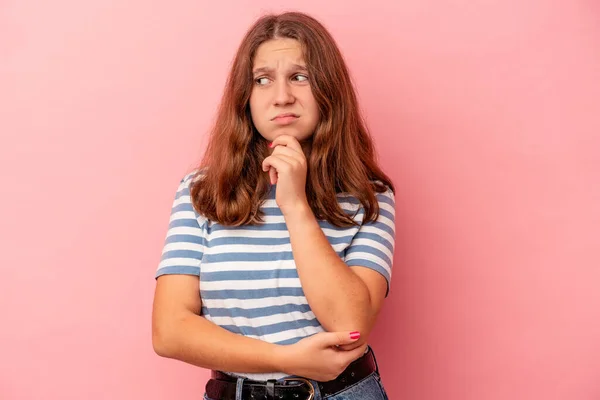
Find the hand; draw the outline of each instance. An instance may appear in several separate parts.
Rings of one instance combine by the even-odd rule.
[[[305,156],[301,146],[297,139],[288,135],[281,135],[274,140],[271,144],[273,151],[262,163],[262,170],[269,173],[271,184],[277,183],[276,194],[276,201],[284,216],[289,213],[300,207],[308,207],[308,202],[306,196],[306,186],[307,164]]]
[[[321,332],[291,345],[282,346],[280,358],[283,364],[281,370],[287,374],[294,375],[323,382],[329,381],[338,377],[348,366],[353,361],[361,357],[367,349],[367,343],[353,350],[347,351],[341,350],[334,346],[349,344],[357,341],[359,338],[351,339],[350,332]]]

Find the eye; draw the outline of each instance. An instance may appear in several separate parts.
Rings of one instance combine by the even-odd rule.
[[[255,79],[255,83],[260,86],[266,85],[268,82],[269,78],[265,77],[260,77]]]
[[[294,76],[294,80],[295,79],[300,82],[307,81],[308,81],[308,77],[306,75],[300,74],[298,74]]]

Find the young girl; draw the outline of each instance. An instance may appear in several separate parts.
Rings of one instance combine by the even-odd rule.
[[[377,165],[371,139],[361,117],[348,70],[332,37],[318,21],[304,14],[294,12],[261,17],[245,35],[233,63],[206,154],[200,166],[181,180],[174,202],[167,236],[158,270],[153,310],[153,345],[157,354],[213,370],[204,399],[331,399],[387,399],[373,353],[367,341],[389,287],[394,246],[394,189],[391,181]]]

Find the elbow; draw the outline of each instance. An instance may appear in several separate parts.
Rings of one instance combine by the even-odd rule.
[[[153,331],[152,334],[152,343],[154,352],[158,355],[162,357],[169,357],[169,354],[164,338],[157,333]]]
[[[373,319],[368,316],[363,317],[355,318],[352,323],[344,326],[335,330],[357,330],[360,334],[360,338],[354,342],[349,344],[338,347],[342,350],[353,350],[368,344],[370,334],[374,323]],[[349,327],[352,326],[353,328],[349,328],[344,329],[344,327]]]
[[[187,322],[190,315],[197,316],[186,312],[184,313],[176,313],[169,315],[154,314],[152,318],[152,342],[153,348],[156,354],[162,357],[169,358],[178,358],[182,353],[181,349],[185,341],[185,333],[187,329]]]
[[[161,338],[156,335],[153,332],[152,339],[152,343],[154,352],[158,355],[162,357],[168,357],[168,353],[165,345]]]
[[[369,334],[374,321],[375,316],[368,300],[365,300],[336,310],[328,315],[321,318],[322,324],[327,331],[359,331],[361,335],[361,339]]]
[[[173,348],[174,336],[172,332],[164,327],[154,323],[152,329],[152,343],[154,352],[158,355],[162,357],[169,358],[173,358]]]

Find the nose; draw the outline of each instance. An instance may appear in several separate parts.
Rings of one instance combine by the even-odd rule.
[[[275,86],[274,101],[275,105],[284,105],[289,104],[294,102],[294,97],[289,82],[285,81],[279,81]]]

